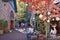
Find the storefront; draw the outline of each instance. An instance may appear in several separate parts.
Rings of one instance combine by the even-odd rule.
[[[50,24],[56,24],[57,35],[58,34],[60,34],[60,18],[59,17],[57,18],[58,17],[53,17],[51,20]]]

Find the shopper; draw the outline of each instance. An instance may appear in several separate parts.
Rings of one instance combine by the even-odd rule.
[[[33,35],[34,29],[31,27],[30,26],[27,30],[27,40],[29,40],[32,35]]]

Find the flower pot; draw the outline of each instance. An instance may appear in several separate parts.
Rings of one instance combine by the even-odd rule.
[[[0,33],[1,34],[3,34],[3,30],[1,28]]]
[[[7,33],[8,31],[8,21],[6,19],[3,24],[4,33]]]
[[[4,29],[4,33],[7,33],[8,31],[7,27],[5,28]]]

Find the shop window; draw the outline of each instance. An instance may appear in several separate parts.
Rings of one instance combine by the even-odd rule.
[[[3,5],[6,6],[6,4]]]

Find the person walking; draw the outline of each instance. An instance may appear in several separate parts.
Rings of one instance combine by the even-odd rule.
[[[33,34],[34,30],[32,27],[28,27],[30,28],[27,28],[27,40],[30,40],[30,38]]]

